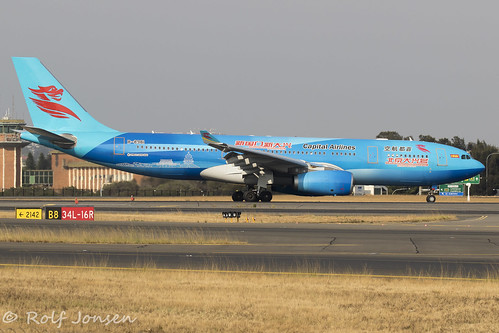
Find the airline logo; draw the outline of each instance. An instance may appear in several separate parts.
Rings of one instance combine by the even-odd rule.
[[[429,159],[427,158],[397,158],[389,157],[387,161],[384,163],[387,165],[395,165],[398,167],[427,167]]]
[[[430,151],[429,150],[425,148],[425,145],[419,144],[417,144],[416,147],[421,151],[428,153],[430,153]]]
[[[53,117],[58,118],[69,119],[70,116],[77,119],[81,121],[81,119],[72,111],[68,108],[54,101],[60,102],[64,91],[63,89],[58,89],[54,86],[50,86],[44,87],[38,86],[38,89],[33,89],[29,88],[30,90],[37,98],[30,98],[37,106],[40,110],[48,114]]]
[[[292,143],[288,142],[277,142],[255,141],[250,141],[238,140],[235,142],[235,146],[240,146],[259,149],[265,149],[282,150],[286,150],[286,148],[290,148],[292,147]]]

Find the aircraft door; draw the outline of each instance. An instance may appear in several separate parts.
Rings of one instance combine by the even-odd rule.
[[[438,148],[436,149],[437,155],[437,165],[440,166],[447,166],[447,159],[446,152],[444,148]]]
[[[373,164],[377,164],[378,162],[378,147],[376,146],[368,146],[368,163]]]
[[[124,155],[125,153],[125,138],[123,137],[115,137],[114,140],[114,149],[113,151],[114,155]]]

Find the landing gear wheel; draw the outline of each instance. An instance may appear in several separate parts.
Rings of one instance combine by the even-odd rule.
[[[241,191],[235,191],[232,195],[232,200],[235,202],[242,202],[244,199],[244,193]]]
[[[270,202],[272,199],[272,193],[269,191],[262,191],[260,194],[260,200],[263,202]]]
[[[244,193],[244,200],[247,202],[258,202],[258,196],[256,192],[254,191],[248,191]]]
[[[436,201],[436,197],[432,194],[431,194],[426,197],[426,201],[429,203],[434,203]]]

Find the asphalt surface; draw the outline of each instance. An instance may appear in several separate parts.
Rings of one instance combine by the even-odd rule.
[[[491,274],[499,274],[499,205],[478,203],[294,203],[238,204],[227,202],[107,202],[90,203],[95,206],[96,212],[110,210],[122,212],[164,210],[205,212],[209,214],[238,209],[244,213],[254,211],[281,214],[407,214],[450,213],[457,215],[457,220],[443,222],[375,225],[353,224],[267,224],[233,223],[215,224],[195,223],[131,222],[114,221],[108,222],[86,221],[74,222],[42,220],[36,221],[8,219],[0,219],[0,228],[18,226],[29,228],[40,227],[51,229],[89,229],[107,227],[137,227],[158,230],[194,230],[198,233],[219,236],[245,243],[240,245],[118,245],[84,244],[18,243],[0,243],[0,263],[68,265],[94,265],[124,267],[154,266],[160,268],[182,268],[203,269],[353,273],[367,273],[381,275],[400,275],[417,274],[436,276],[468,276],[485,277]],[[55,202],[23,202],[23,207],[37,207]],[[0,208],[7,210],[20,204],[2,201]]]
[[[376,202],[280,202],[260,203],[205,201],[132,201],[124,199],[120,200],[94,200],[90,199],[80,200],[79,206],[84,205],[94,206],[96,211],[105,212],[203,212],[217,213],[227,210],[238,210],[244,212],[256,212],[282,214],[400,214],[423,214],[434,213],[471,215],[494,214],[499,214],[499,204],[495,203],[461,202],[439,202],[432,204],[425,203],[423,196],[420,202],[396,202],[392,203]],[[16,208],[37,208],[49,206],[74,206],[74,199],[64,199],[52,200],[36,199],[30,200],[0,200],[0,210],[12,210]]]

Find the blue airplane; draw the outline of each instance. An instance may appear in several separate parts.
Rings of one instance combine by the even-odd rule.
[[[484,170],[483,164],[475,160],[465,151],[441,144],[415,141],[253,136],[213,135],[206,131],[196,134],[133,133],[114,130],[96,121],[69,93],[36,57],[14,57],[13,61],[33,124],[24,128],[21,138],[104,166],[142,175],[165,178],[189,180],[213,180],[247,185],[247,190],[234,192],[232,196],[233,201],[268,202],[272,201],[272,191],[310,196],[337,195],[350,195],[354,185],[380,185],[429,186],[455,182],[473,177]],[[434,192],[429,192],[427,202],[435,202]]]

